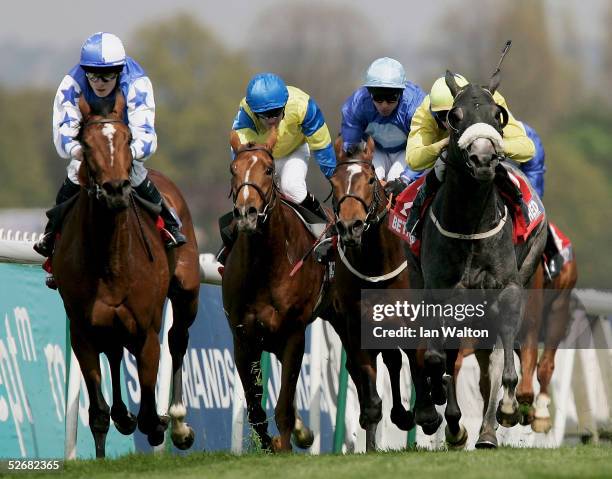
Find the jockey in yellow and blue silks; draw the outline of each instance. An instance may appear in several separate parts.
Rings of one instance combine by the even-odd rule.
[[[56,197],[56,205],[62,204],[80,191],[78,173],[83,157],[83,146],[78,138],[83,118],[78,104],[81,94],[89,104],[102,101],[114,104],[116,93],[121,92],[125,99],[124,121],[129,126],[132,138],[130,145],[133,160],[130,175],[131,186],[145,199],[160,206],[166,229],[169,234],[164,246],[171,248],[182,245],[187,241],[180,229],[180,221],[177,215],[165,202],[154,184],[149,178],[144,162],[155,153],[157,146],[157,136],[155,130],[155,103],[152,84],[142,67],[133,59],[126,55],[122,42],[115,34],[99,32],[92,35],[83,43],[79,61],[63,78],[58,88],[53,105],[53,138],[58,155],[68,161],[67,175]],[[47,213],[49,220],[42,239],[34,245],[34,249],[43,256],[50,256],[53,252],[55,233],[59,227],[60,219],[58,209],[54,208]]]
[[[425,96],[425,92],[417,85],[407,80],[403,66],[395,59],[384,57],[374,61],[368,68],[363,86],[356,90],[345,102],[342,108],[341,134],[343,141],[343,147],[346,152],[354,145],[361,143],[371,136],[376,144],[372,162],[379,179],[390,181],[402,177],[409,181],[421,175],[407,167],[404,160],[407,139],[413,115]]]
[[[286,85],[280,77],[272,73],[261,73],[254,76],[247,86],[246,97],[242,99],[239,110],[234,120],[232,127],[238,134],[242,142],[264,143],[271,128],[276,127],[278,132],[278,138],[273,151],[276,172],[280,181],[280,189],[283,194],[296,203],[306,207],[327,222],[327,217],[318,200],[306,188],[306,178],[309,157],[313,156],[326,178],[332,177],[336,164],[336,160],[329,132],[322,113],[315,101],[307,94],[298,88]]]
[[[540,198],[543,198],[544,192],[544,175],[546,170],[545,165],[545,153],[541,139],[534,129],[524,122],[522,122],[528,137],[531,139],[535,147],[535,153],[532,159],[529,161],[518,164],[521,170],[529,180],[531,184],[538,194]]]

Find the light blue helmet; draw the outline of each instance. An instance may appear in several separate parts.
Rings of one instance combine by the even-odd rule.
[[[126,57],[124,46],[119,38],[112,33],[99,32],[90,36],[84,43],[81,50],[80,65],[86,68],[107,68],[120,67],[125,65]]]
[[[407,81],[405,71],[402,65],[396,60],[388,57],[384,57],[375,60],[369,67],[366,73],[365,82],[363,86],[368,87],[401,89],[405,88]]]
[[[271,73],[258,73],[250,81],[247,87],[246,96],[246,102],[254,113],[259,113],[265,111],[284,107],[287,102],[289,94],[285,83],[278,75]]]

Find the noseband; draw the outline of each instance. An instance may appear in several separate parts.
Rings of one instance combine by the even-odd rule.
[[[370,226],[375,225],[381,222],[388,212],[388,208],[383,208],[383,210],[377,213],[379,207],[387,199],[385,194],[383,199],[380,195],[380,183],[373,166],[370,162],[364,160],[355,159],[351,159],[336,163],[336,172],[339,165],[364,164],[371,168],[376,182],[374,189],[373,200],[368,206],[364,199],[359,196],[352,193],[348,193],[344,195],[337,201],[334,196],[332,199],[332,204],[336,222],[339,221],[340,206],[347,198],[352,198],[361,203],[364,208],[366,215],[364,230],[367,230]]]
[[[273,185],[268,198],[267,196],[260,186],[255,183],[246,181],[240,184],[235,191],[230,191],[230,195],[232,196],[234,211],[236,208],[236,202],[238,194],[243,187],[249,186],[255,189],[255,190],[260,196],[264,203],[264,207],[262,211],[257,213],[258,221],[265,223],[271,210],[275,207],[276,192],[278,188],[273,179]],[[272,159],[272,163],[274,166],[274,158],[272,152],[263,146],[257,145],[249,146],[239,149],[236,153],[236,157],[244,152],[255,151],[263,151]]]

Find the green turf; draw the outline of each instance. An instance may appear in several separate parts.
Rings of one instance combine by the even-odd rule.
[[[475,478],[500,479],[523,478],[612,478],[612,446],[576,446],[554,450],[501,448],[494,451],[462,451],[442,452],[412,451],[369,454],[312,456],[306,455],[279,455],[253,454],[238,456],[220,453],[195,453],[182,457],[170,455],[158,456],[134,454],[116,459],[97,461],[93,460],[68,462],[63,472],[52,474],[56,477],[80,477],[89,479],[134,477],[183,479],[192,478],[263,478],[267,479],[360,478],[372,479],[387,478],[400,479],[423,478],[468,479]]]

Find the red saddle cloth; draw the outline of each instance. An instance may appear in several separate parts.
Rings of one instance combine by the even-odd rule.
[[[504,199],[510,211],[513,224],[513,239],[515,245],[524,242],[545,217],[545,210],[538,196],[533,193],[529,184],[522,176],[514,175],[511,171],[507,171],[510,179],[522,199],[517,200],[518,195],[511,195],[500,189],[500,193]],[[414,200],[425,181],[426,176],[422,176],[406,188],[397,198],[395,207],[389,214],[389,221],[388,226],[391,231],[408,243],[411,250],[417,257],[420,253],[420,227],[413,228],[414,231],[408,231],[406,225]],[[435,195],[436,191],[431,191],[428,195],[419,214],[419,224]]]
[[[551,236],[559,253],[563,258],[563,264],[565,264],[573,259],[573,249],[572,244],[569,238],[560,230],[558,226],[551,222],[549,222],[549,233]]]

